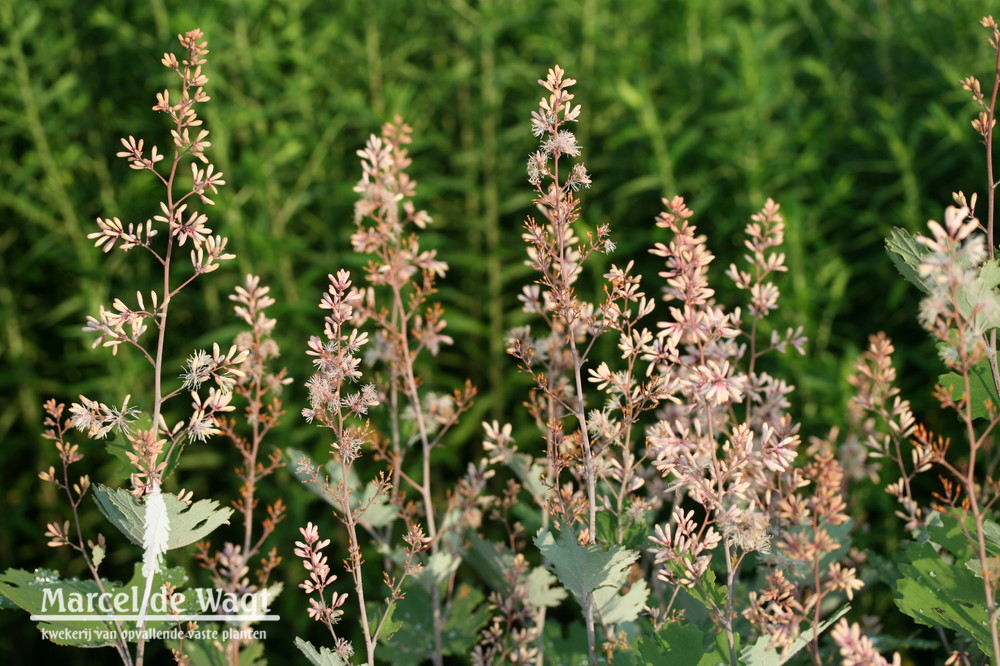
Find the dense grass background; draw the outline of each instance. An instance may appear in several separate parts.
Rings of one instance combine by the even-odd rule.
[[[868,334],[884,328],[897,340],[907,389],[920,419],[936,420],[925,397],[937,371],[932,351],[915,325],[916,293],[898,279],[882,250],[882,239],[893,224],[916,229],[948,205],[951,190],[983,191],[981,150],[968,124],[974,108],[956,82],[970,73],[989,79],[991,59],[977,24],[984,3],[920,1],[559,0],[386,2],[233,0],[208,3],[48,0],[0,4],[0,346],[0,498],[3,514],[0,567],[47,566],[78,575],[80,564],[44,547],[43,526],[65,510],[34,474],[55,461],[54,451],[39,438],[42,401],[51,396],[67,402],[82,393],[109,403],[143,388],[137,357],[92,351],[80,329],[87,313],[147,285],[150,269],[141,255],[101,255],[85,238],[98,214],[142,221],[156,208],[158,187],[115,157],[119,137],[133,134],[166,147],[168,126],[150,108],[155,90],[174,83],[157,59],[176,46],[176,33],[200,26],[209,40],[207,127],[212,133],[211,158],[230,183],[218,195],[212,228],[229,236],[239,259],[184,295],[174,323],[192,332],[173,349],[179,361],[192,347],[230,339],[236,331],[225,296],[246,271],[259,273],[273,286],[284,362],[298,380],[308,375],[303,341],[320,327],[315,304],[329,272],[364,263],[349,253],[357,147],[397,112],[415,128],[412,175],[419,181],[418,198],[437,220],[424,240],[453,266],[441,293],[455,345],[441,356],[428,381],[447,391],[468,377],[481,388],[480,400],[439,460],[445,478],[477,447],[479,421],[488,416],[523,422],[521,383],[503,349],[502,331],[521,321],[515,294],[531,278],[521,260],[520,224],[532,205],[523,167],[533,144],[527,118],[542,92],[534,82],[555,62],[580,82],[575,89],[584,111],[578,133],[595,186],[582,197],[588,223],[611,222],[620,250],[610,261],[646,264],[661,196],[685,194],[722,265],[739,256],[744,222],[770,195],[782,203],[786,218],[790,273],[784,285],[789,325],[802,325],[811,339],[809,356],[787,367],[808,436],[842,422],[850,364]],[[24,614],[0,613],[0,653],[27,664],[55,654],[67,662],[95,656],[44,647]],[[199,494],[230,482],[233,455],[218,443],[190,449],[182,483]],[[286,623],[267,640],[274,664],[290,657],[293,632],[307,632],[296,561],[286,560],[287,592],[278,608]],[[284,495],[291,515],[277,541],[291,558],[291,533],[321,510],[303,491],[269,487],[264,495]],[[297,385],[287,395],[291,413],[273,441],[320,451],[324,443],[298,421],[303,392]],[[859,606],[904,635],[914,628],[894,615],[888,588],[873,586]],[[858,509],[873,529],[885,512],[884,500],[872,492]],[[93,445],[87,468],[97,481],[107,475],[106,455]]]

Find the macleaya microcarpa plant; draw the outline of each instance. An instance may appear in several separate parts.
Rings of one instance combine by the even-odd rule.
[[[585,365],[594,341],[604,329],[592,305],[581,300],[574,288],[583,263],[592,251],[613,249],[606,225],[582,245],[572,226],[579,219],[579,204],[573,192],[591,183],[583,163],[565,164],[568,159],[580,155],[581,150],[573,133],[564,127],[578,120],[581,109],[568,89],[577,82],[556,65],[540,83],[550,94],[540,101],[538,111],[532,113],[532,132],[543,140],[540,148],[528,158],[528,178],[536,193],[535,203],[545,220],[541,225],[530,217],[525,224],[524,240],[528,243],[529,265],[539,273],[538,285],[526,288],[521,298],[528,312],[542,315],[551,334],[539,341],[524,339],[531,330],[514,332],[510,352],[538,386],[529,404],[532,415],[545,435],[547,446],[545,482],[549,497],[542,498],[544,511],[568,528],[583,519],[582,546],[596,544],[597,487],[598,473],[584,399]],[[580,588],[576,591],[584,613],[591,661],[596,659],[594,603],[593,591]],[[562,426],[566,416],[573,417],[580,428],[566,437]],[[577,478],[563,485],[560,477],[567,468]]]
[[[748,296],[748,308],[728,311],[718,303],[707,276],[713,257],[690,219],[693,214],[680,197],[668,201],[656,224],[674,234],[669,243],[657,243],[651,252],[664,259],[664,299],[670,304],[668,317],[658,318],[655,333],[642,324],[655,310],[630,262],[623,268],[613,265],[605,276],[604,299],[594,305],[583,300],[577,281],[591,253],[614,251],[608,226],[601,226],[582,243],[575,233],[581,211],[574,192],[591,181],[582,164],[565,165],[581,151],[567,125],[580,116],[567,89],[575,83],[556,66],[540,84],[550,92],[533,115],[533,130],[543,143],[528,161],[528,173],[544,223],[529,219],[524,227],[530,265],[540,276],[521,296],[525,311],[543,318],[543,333],[525,327],[511,332],[509,350],[536,385],[527,406],[547,441],[544,458],[523,453],[495,423],[487,427],[490,462],[507,462],[545,515],[535,544],[583,609],[590,663],[632,650],[625,630],[645,606],[661,645],[664,626],[682,620],[676,603],[682,590],[703,604],[721,632],[723,644],[715,659],[737,664],[747,630],[737,625],[743,615],[765,636],[759,650],[781,650],[787,657],[807,644],[814,663],[821,660],[818,636],[829,623],[821,607],[829,594],[850,597],[861,585],[854,568],[837,561],[848,549],[841,469],[828,446],[812,450],[801,468],[793,465],[799,453],[798,427],[787,412],[792,387],[758,368],[763,355],[793,348],[804,354],[801,330],[762,332],[781,295],[772,277],[784,271],[783,224],[778,205],[769,200],[747,227],[746,268],[730,267],[726,274]],[[743,595],[739,572],[752,552],[770,573],[760,590]],[[623,369],[592,360],[598,336],[616,331]],[[637,562],[647,534],[655,573],[655,591],[648,586],[650,561]],[[546,614],[543,605],[526,624],[540,637]],[[716,552],[722,557],[725,585],[717,586],[712,565]],[[670,520],[653,528],[652,521],[665,510]],[[550,517],[560,527],[559,538],[548,529]],[[596,386],[598,402],[586,394],[587,385]]]
[[[769,200],[746,228],[746,268],[731,265],[726,274],[748,297],[748,308],[729,311],[717,303],[707,275],[713,258],[690,220],[693,214],[680,198],[673,199],[656,223],[675,234],[670,244],[657,244],[652,253],[665,258],[666,301],[679,303],[670,308],[671,319],[659,322],[661,346],[654,350],[661,360],[651,372],[663,372],[677,402],[667,406],[646,433],[654,468],[672,481],[666,489],[673,492],[671,520],[652,535],[659,579],[677,586],[666,606],[656,610],[658,619],[671,617],[678,588],[696,591],[726,636],[729,663],[736,663],[739,645],[737,580],[750,553],[757,553],[767,575],[763,590],[749,592],[749,605],[741,611],[767,639],[769,649],[785,651],[803,636],[815,664],[821,662],[818,638],[823,626],[822,601],[830,593],[843,592],[849,599],[861,584],[854,569],[829,558],[834,552],[847,550],[846,532],[834,529],[848,521],[841,492],[842,471],[829,448],[807,451],[802,467],[792,465],[800,455],[799,428],[788,412],[793,387],[759,369],[762,356],[792,348],[804,354],[801,329],[761,336],[762,324],[778,306],[780,292],[772,277],[786,270],[781,247],[784,224],[777,204]],[[725,590],[713,589],[712,556],[720,550],[725,566]],[[701,518],[680,499],[685,496],[701,507]]]
[[[431,453],[471,403],[476,391],[468,383],[448,397],[423,390],[415,365],[424,350],[434,355],[452,339],[444,334],[443,308],[427,301],[436,291],[435,283],[448,269],[433,250],[421,250],[417,232],[432,222],[431,217],[412,203],[416,185],[405,170],[411,164],[406,149],[412,130],[399,118],[383,127],[381,136],[372,135],[359,155],[362,163],[352,240],[354,251],[372,258],[365,271],[368,287],[356,288],[346,270],[330,276],[330,287],[319,306],[332,312],[325,317],[324,338],[313,337],[308,348],[318,372],[307,382],[311,405],[302,412],[306,419],[334,432],[327,476],[306,456],[296,451],[298,476],[328,500],[348,534],[348,554],[344,565],[352,577],[368,662],[372,664],[378,642],[387,643],[395,604],[405,596],[404,584],[409,577],[425,589],[430,608],[430,645],[418,647],[404,634],[386,649],[429,657],[436,665],[456,648],[444,644],[443,633],[449,622],[466,621],[456,615],[454,594],[464,595],[468,604],[471,587],[455,588],[455,574],[461,558],[463,515],[472,509],[479,492],[479,469],[471,467],[468,476],[446,499],[443,512],[434,502]],[[295,550],[311,576],[302,586],[312,595],[310,615],[328,626],[334,640],[334,654],[346,660],[355,648],[334,629],[348,595],[325,590],[335,580],[321,551],[330,540],[319,540],[318,527],[311,523],[301,530],[304,539]],[[368,618],[359,528],[365,529],[386,556],[385,565],[386,602],[375,621]],[[387,468],[363,489],[356,482],[355,462],[368,451]],[[375,430],[369,420],[369,409],[382,406],[388,410],[385,436]],[[385,372],[382,385],[360,383],[364,361]],[[395,546],[397,517],[405,522],[402,552]],[[421,455],[417,474],[407,462],[412,447]],[[320,653],[303,641],[299,645],[309,656]],[[374,329],[373,337],[359,328],[370,323]],[[361,348],[370,343],[371,351],[362,356]],[[348,426],[348,416],[363,422]]]
[[[117,407],[83,396],[68,409],[52,400],[46,403],[45,437],[55,442],[62,469],[52,467],[38,475],[66,493],[73,519],[48,524],[46,531],[50,547],[72,547],[82,558],[92,581],[61,581],[58,576],[9,570],[0,582],[0,592],[34,614],[46,615],[41,585],[54,596],[80,594],[110,600],[138,587],[141,607],[126,609],[106,604],[91,610],[95,620],[54,619],[42,626],[49,632],[72,628],[56,641],[85,647],[113,646],[123,664],[144,664],[150,632],[173,627],[181,632],[170,647],[177,660],[185,660],[184,630],[177,621],[164,621],[162,617],[196,612],[193,598],[182,604],[154,604],[156,598],[171,598],[187,577],[183,568],[166,566],[171,550],[196,542],[227,521],[233,512],[212,500],[195,501],[190,492],[169,493],[164,487],[186,445],[220,434],[223,415],[236,409],[231,403],[234,389],[247,378],[244,369],[251,351],[234,345],[224,352],[216,343],[211,351],[197,350],[189,357],[179,382],[170,381],[170,347],[175,336],[169,312],[185,287],[236,256],[227,251],[227,238],[214,234],[196,202],[207,205],[225,182],[204,153],[211,145],[196,109],[210,99],[203,88],[208,80],[203,70],[208,52],[199,29],[178,36],[185,55],[180,59],[168,52],[161,63],[181,78],[180,97],[172,97],[169,88],[157,94],[154,109],[171,120],[172,156],[168,159],[154,145],[147,153],[143,139],[121,139],[123,150],[118,153],[134,170],[151,174],[165,188],[158,213],[142,223],[123,223],[117,218],[97,218],[98,230],[88,236],[105,253],[118,250],[148,255],[159,269],[161,287],[146,294],[137,291],[132,305],[119,298],[88,320],[84,330],[95,335],[94,347],[103,346],[116,354],[124,346],[148,361],[150,394],[139,398],[124,396]],[[145,553],[130,583],[110,582],[101,568],[109,544],[102,533],[92,540],[83,536],[79,507],[89,495],[109,521]],[[115,488],[91,484],[88,474],[75,476],[69,468],[84,459],[80,446],[69,441],[71,427],[96,440],[116,436],[106,448],[122,465],[131,488]],[[168,414],[167,404],[186,397],[191,401],[190,417],[178,421]],[[189,165],[190,182],[182,184]],[[233,652],[229,663],[236,663],[239,655]]]
[[[262,461],[265,439],[283,414],[282,389],[293,381],[284,369],[274,372],[270,366],[281,353],[272,335],[277,321],[264,312],[276,302],[258,276],[247,275],[243,285],[238,285],[230,296],[236,316],[248,327],[234,339],[234,345],[244,354],[233,392],[240,402],[245,402],[243,421],[232,417],[215,416],[216,426],[233,445],[241,460],[234,470],[240,481],[239,500],[232,502],[242,523],[242,538],[235,542],[225,541],[219,550],[212,551],[208,542],[198,542],[195,557],[210,574],[214,589],[232,598],[253,599],[251,610],[255,615],[266,609],[283,589],[281,581],[270,585],[271,576],[283,559],[274,545],[262,556],[265,543],[285,516],[286,508],[281,497],[268,505],[257,534],[257,484],[283,466],[281,449],[273,448]],[[224,634],[229,640],[205,641],[200,647],[205,654],[214,655],[219,651],[228,664],[240,664],[241,655],[255,640],[248,621],[244,621],[237,627],[232,627]]]
[[[995,259],[992,145],[997,90],[1000,86],[1000,28],[983,19],[998,57],[994,90],[988,98],[974,77],[961,83],[983,110],[972,124],[986,144],[989,191],[985,224],[976,217],[977,197],[961,194],[925,237],[895,232],[888,243],[903,274],[925,291],[918,320],[934,336],[946,371],[934,395],[956,413],[969,450],[956,456],[945,438],[920,425],[895,384],[891,341],[877,334],[857,363],[847,427],[806,439],[792,413],[794,388],[777,374],[781,354],[806,352],[803,331],[778,325],[785,225],[780,205],[768,198],[745,226],[744,255],[724,272],[733,288],[724,292],[713,279],[713,254],[683,197],[664,198],[650,253],[661,262],[655,296],[633,261],[608,262],[597,285],[588,283],[589,269],[616,250],[608,224],[586,232],[579,192],[592,184],[572,128],[583,112],[570,90],[577,82],[555,65],[539,83],[546,91],[530,121],[539,145],[526,164],[538,216],[526,219],[522,235],[535,280],[518,297],[532,324],[509,331],[507,349],[533,384],[525,404],[538,434],[514,435],[510,422],[483,422],[483,454],[447,489],[434,477],[434,454],[476,397],[470,383],[442,395],[427,384],[432,357],[452,341],[435,291],[449,266],[420,240],[432,217],[417,207],[408,151],[412,130],[398,117],[362,148],[352,248],[369,259],[363,272],[334,271],[319,302],[324,324],[305,348],[313,367],[303,419],[323,431],[328,458],[318,464],[302,451],[270,448],[267,439],[284,411],[281,390],[293,380],[277,370],[270,290],[250,274],[230,298],[245,329],[230,348],[192,351],[178,381],[170,380],[171,308],[186,286],[233,256],[195,203],[207,204],[225,182],[204,154],[210,145],[195,108],[205,101],[205,45],[198,30],[180,36],[184,59],[167,54],[162,62],[183,79],[179,100],[160,92],[154,107],[173,121],[173,159],[129,136],[120,155],[165,185],[159,213],[140,225],[102,218],[91,238],[100,249],[146,252],[162,270],[162,288],[114,303],[86,322],[97,346],[132,349],[150,363],[150,396],[124,396],[111,405],[83,396],[70,406],[46,402],[45,437],[54,442],[60,462],[39,475],[66,494],[72,518],[47,524],[49,544],[78,552],[92,579],[84,583],[10,569],[0,579],[0,593],[35,615],[43,611],[39,586],[98,595],[129,591],[142,599],[135,617],[112,613],[85,626],[110,631],[107,641],[69,644],[113,647],[124,665],[145,663],[148,629],[182,629],[167,645],[179,663],[245,663],[264,647],[238,631],[222,642],[199,639],[180,620],[192,607],[155,608],[156,595],[180,591],[186,571],[171,562],[171,551],[199,541],[195,555],[218,591],[251,599],[250,616],[281,591],[279,546],[267,543],[287,511],[281,498],[259,512],[258,484],[285,464],[333,509],[334,526],[317,513],[304,520],[291,551],[305,570],[303,612],[330,633],[327,646],[294,640],[311,664],[442,663],[457,656],[479,665],[553,662],[780,664],[797,656],[818,665],[840,656],[845,664],[891,663],[859,626],[842,619],[862,584],[863,555],[853,550],[843,461],[868,451],[850,473],[877,480],[886,459],[900,472],[886,488],[915,541],[897,556],[896,604],[920,623],[953,631],[952,662],[973,664],[975,650],[999,660],[1000,527],[989,518],[999,493],[992,436],[1000,419],[996,331],[1000,326],[1000,263]],[[184,447],[223,434],[239,457],[238,535],[215,546],[205,538],[235,512],[169,487]],[[114,526],[145,552],[129,583],[112,583],[102,568],[109,540],[84,537],[79,508],[90,495]],[[117,436],[107,449],[124,465],[129,488],[104,487],[70,469],[83,459],[73,428],[95,439]],[[931,507],[915,497],[915,478],[936,465],[946,472]],[[190,396],[191,415],[178,421],[172,399]],[[186,163],[191,164],[191,186],[180,186]],[[233,628],[248,629],[253,620],[232,620]]]
[[[356,230],[351,239],[354,251],[371,258],[365,272],[368,285],[359,309],[359,326],[370,322],[375,328],[375,349],[370,359],[387,373],[380,388],[389,406],[388,446],[380,445],[378,452],[392,467],[390,500],[404,511],[410,492],[417,493],[428,546],[428,575],[418,579],[430,595],[433,643],[432,662],[440,665],[444,652],[442,637],[452,599],[442,598],[455,592],[454,577],[463,546],[456,531],[463,522],[456,519],[467,496],[461,484],[441,509],[435,506],[431,460],[433,451],[462,414],[471,407],[476,391],[469,383],[447,396],[424,390],[415,366],[424,351],[436,357],[442,345],[452,345],[452,338],[443,332],[446,326],[441,305],[428,299],[436,292],[436,281],[445,275],[449,265],[437,258],[436,250],[421,249],[419,232],[433,222],[430,215],[413,204],[417,184],[406,171],[411,163],[406,146],[411,142],[412,129],[399,117],[383,126],[380,137],[371,136],[363,150],[357,152],[362,162],[362,177],[353,190],[360,195],[355,207]],[[409,449],[417,447],[420,458],[419,477],[406,463]],[[393,528],[389,524],[382,535],[387,542]]]
[[[914,235],[897,228],[886,241],[889,252],[900,273],[924,292],[917,319],[933,337],[946,372],[940,376],[934,395],[942,407],[957,414],[960,434],[968,448],[956,454],[948,438],[917,422],[895,384],[891,342],[883,335],[873,336],[868,350],[857,366],[858,405],[877,418],[883,427],[874,427],[867,440],[873,457],[895,460],[900,477],[888,485],[889,493],[897,498],[901,507],[898,513],[915,539],[897,558],[899,576],[895,583],[899,608],[922,624],[957,632],[953,643],[943,631],[940,635],[954,663],[975,663],[977,650],[993,663],[1000,661],[1000,608],[997,601],[1000,584],[1000,526],[990,518],[1000,493],[996,471],[1000,455],[995,443],[995,429],[1000,420],[1000,372],[997,361],[997,330],[1000,325],[1000,264],[997,260],[994,222],[997,184],[992,161],[997,94],[1000,89],[1000,28],[992,17],[984,17],[980,24],[990,32],[987,40],[996,57],[992,94],[985,96],[979,80],[970,76],[960,83],[981,109],[971,125],[984,142],[987,183],[987,207],[984,223],[976,217],[977,195],[953,194],[955,205],[946,209],[943,222],[928,221],[929,235]],[[914,494],[914,477],[935,467],[941,468],[940,486],[930,507],[921,506]],[[849,632],[845,624],[836,634],[844,655],[864,650],[857,628]]]
[[[366,513],[383,505],[390,489],[387,474],[382,474],[373,481],[364,497],[359,497],[350,480],[356,462],[372,444],[375,435],[366,418],[369,408],[380,404],[374,384],[351,386],[361,378],[359,351],[368,340],[367,334],[349,326],[361,295],[352,285],[349,273],[341,269],[336,276],[330,275],[330,285],[319,306],[331,312],[325,317],[324,337],[312,336],[307,354],[313,356],[317,371],[307,382],[310,406],[302,411],[305,419],[331,431],[334,481],[303,456],[298,463],[298,476],[315,485],[334,507],[334,514],[346,529],[348,540],[344,565],[352,579],[368,663],[373,663],[380,632],[391,616],[394,603],[401,597],[400,589],[404,579],[420,570],[413,556],[427,545],[419,525],[411,523],[406,539],[409,548],[401,576],[392,580],[386,577],[388,603],[376,621],[371,622],[368,616],[359,527],[365,525]],[[338,635],[335,625],[343,614],[349,594],[326,590],[336,579],[322,550],[330,544],[330,539],[320,539],[318,528],[310,522],[301,532],[304,541],[296,542],[295,555],[302,559],[310,578],[300,586],[309,594],[309,616],[327,626],[333,640],[333,654],[345,661],[354,654],[354,647],[347,637]],[[317,652],[312,645],[299,639],[298,645],[308,656]]]
[[[528,245],[529,265],[540,274],[536,284],[525,288],[521,297],[525,312],[543,317],[545,326],[541,335],[528,328],[512,331],[509,351],[536,383],[527,407],[546,439],[545,456],[517,465],[522,456],[496,435],[496,425],[488,429],[490,445],[502,449],[498,458],[510,463],[544,514],[534,542],[583,609],[590,662],[597,661],[600,628],[609,657],[618,641],[614,626],[635,620],[650,591],[644,580],[632,580],[628,594],[618,595],[628,569],[640,556],[633,538],[636,528],[645,529],[644,514],[652,505],[637,492],[645,483],[636,427],[641,414],[670,398],[670,384],[659,374],[636,378],[637,364],[655,336],[636,324],[653,310],[653,301],[642,292],[631,262],[623,269],[613,265],[605,277],[604,300],[596,304],[585,301],[576,285],[584,263],[594,252],[609,253],[615,249],[607,224],[599,227],[582,243],[575,233],[580,211],[575,192],[591,183],[583,163],[565,164],[582,151],[568,127],[582,112],[567,89],[575,84],[557,65],[539,82],[549,93],[532,115],[533,133],[542,139],[540,148],[528,159],[528,175],[543,222],[528,218],[523,236]],[[606,362],[593,366],[590,360],[599,336],[617,330],[626,370],[612,372]],[[588,411],[586,387],[595,383],[605,403]],[[578,564],[583,566],[584,578],[569,584],[565,578]],[[537,608],[536,625],[545,625],[546,604]],[[548,529],[550,516],[559,527],[559,539]],[[566,418],[576,425],[566,433]]]

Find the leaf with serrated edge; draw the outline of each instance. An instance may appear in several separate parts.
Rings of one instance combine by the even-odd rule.
[[[703,646],[704,640],[704,632],[693,623],[681,622],[669,622],[658,631],[654,637],[654,643],[661,650],[658,663],[678,664],[678,666],[697,666],[706,656]]]
[[[421,585],[414,583],[410,585],[409,580],[404,588],[405,597],[398,601],[393,617],[401,627],[379,652],[383,657],[396,666],[415,666],[429,660],[434,651],[433,619],[428,611],[432,598]],[[460,584],[455,591],[442,633],[442,650],[444,655],[467,656],[478,638],[479,632],[489,619],[489,610],[480,591],[467,584]]]
[[[313,666],[347,666],[347,663],[336,653],[325,647],[316,648],[308,641],[306,641],[299,637],[295,637],[294,643]]]
[[[991,403],[994,409],[1000,407],[1000,398],[996,391],[988,359],[983,359],[970,369],[969,377],[970,383],[970,393],[968,397],[973,419],[991,419],[992,415],[986,406],[987,402]],[[963,397],[964,390],[964,377],[954,372],[949,372],[938,377],[938,384],[944,388],[956,401]]]
[[[401,627],[402,623],[395,621],[393,617],[397,607],[396,602],[392,601],[392,605],[388,609],[388,613],[381,625],[376,638],[378,642],[384,644],[391,640],[394,635]],[[382,613],[373,614],[369,613],[369,617],[380,618],[384,617]]]
[[[933,512],[930,516],[927,531],[927,535],[930,541],[946,548],[954,554],[973,553],[973,546],[966,535],[976,531],[974,518],[960,509],[952,509],[945,513]],[[983,530],[986,543],[987,555],[1000,555],[1000,525],[988,519],[983,519]],[[963,521],[965,526],[963,530]]]
[[[607,624],[615,624],[635,621],[645,605],[650,591],[644,579],[640,579],[633,583],[628,593],[620,594],[618,590],[612,587],[605,587],[595,590],[593,594],[596,609],[601,620]]]
[[[898,271],[904,278],[925,292],[930,294],[930,288],[926,281],[919,273],[919,267],[929,251],[917,242],[916,237],[905,230],[898,228],[894,228],[886,239],[886,248],[890,258]]]
[[[897,592],[896,605],[906,614],[918,622],[927,626],[948,628],[972,638],[987,654],[992,651],[991,635],[987,628],[988,619],[982,582],[962,564],[973,556],[972,546],[967,544],[950,555],[957,560],[953,562],[945,561],[930,542],[912,543],[900,556],[899,571],[902,576],[896,583]],[[942,518],[947,524],[949,517],[943,514]]]
[[[174,494],[164,492],[163,496],[168,511],[170,530],[167,546],[167,550],[179,548],[203,539],[222,524],[227,524],[234,511],[228,507],[219,508],[219,502],[209,499],[201,500],[190,505],[180,501]],[[130,492],[122,488],[114,489],[97,484],[94,488],[94,499],[103,515],[131,541],[139,546],[143,544],[146,506],[133,497]]]
[[[966,556],[965,567],[981,580],[983,570],[977,550],[966,536],[966,532],[971,534],[977,532],[974,518],[959,509],[953,509],[949,512],[932,514],[932,520],[927,529],[928,537],[932,542],[945,548],[959,557]],[[987,564],[994,577],[1000,570],[1000,525],[990,519],[983,519],[983,532],[986,548]],[[963,521],[965,525],[964,530],[962,525]]]
[[[556,584],[557,580],[555,576],[543,567],[539,566],[534,568],[527,576],[524,585],[528,603],[535,608],[552,607],[558,606],[567,596],[567,591]]]
[[[548,530],[540,529],[533,541],[545,559],[552,563],[556,575],[562,584],[573,593],[582,606],[588,595],[598,588],[610,587],[617,591],[625,582],[630,565],[639,558],[639,552],[615,545],[606,550],[597,545],[585,546],[579,545],[572,531],[564,526],[561,530],[561,540],[557,541]]]
[[[1000,282],[1000,260],[995,259],[984,262],[976,279],[971,285],[959,287],[958,302],[960,312],[967,318],[972,317],[976,328],[980,331],[1000,327],[1000,307],[995,311],[992,317],[985,319],[982,314],[973,317],[973,305],[981,299],[988,299],[997,300],[998,296],[996,289]]]
[[[710,653],[704,650],[705,634],[696,624],[688,621],[666,622],[653,636],[641,636],[630,644],[630,648],[616,653],[614,664],[625,666],[659,666],[664,663],[673,666],[715,666],[720,663],[728,663],[728,644],[722,641],[725,651],[724,658],[718,641],[713,641]]]

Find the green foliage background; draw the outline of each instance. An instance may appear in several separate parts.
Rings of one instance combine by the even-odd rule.
[[[176,365],[194,347],[229,341],[236,330],[225,297],[244,272],[255,271],[273,286],[284,363],[299,381],[309,373],[303,345],[321,322],[315,306],[329,272],[363,265],[348,247],[358,166],[354,150],[398,112],[414,127],[413,166],[420,201],[436,219],[425,238],[453,268],[441,292],[455,346],[443,352],[428,381],[448,391],[468,377],[482,390],[476,409],[455,433],[439,464],[446,479],[477,449],[479,420],[492,416],[523,423],[522,383],[503,351],[503,330],[522,322],[515,296],[530,277],[522,262],[521,222],[532,206],[523,166],[534,144],[527,120],[541,93],[534,81],[556,62],[580,82],[575,90],[585,109],[577,132],[595,185],[582,196],[588,223],[610,222],[620,249],[609,261],[646,264],[661,196],[685,194],[722,265],[740,255],[742,225],[769,195],[782,203],[787,223],[788,277],[783,286],[790,325],[803,325],[811,341],[808,357],[788,368],[808,436],[843,421],[851,362],[868,334],[884,328],[898,342],[906,391],[919,417],[937,369],[933,351],[914,323],[917,293],[896,276],[881,243],[892,225],[918,229],[948,204],[952,190],[983,191],[981,150],[968,124],[974,108],[956,82],[971,73],[988,80],[992,61],[977,22],[986,3],[876,0],[710,0],[402,1],[221,0],[213,3],[49,0],[0,3],[0,441],[0,567],[48,566],[79,575],[78,564],[44,546],[43,523],[62,518],[64,508],[34,472],[55,462],[54,450],[40,439],[41,403],[50,396],[68,402],[81,393],[108,403],[142,390],[139,358],[93,351],[80,329],[87,313],[149,284],[144,261],[117,252],[105,257],[85,239],[97,214],[144,221],[156,207],[158,191],[148,173],[138,178],[114,154],[129,133],[167,147],[167,126],[151,108],[155,91],[173,83],[157,59],[176,46],[176,33],[200,26],[209,40],[207,127],[212,133],[211,157],[230,183],[218,195],[211,226],[229,237],[239,259],[182,296],[191,338],[175,341]],[[44,646],[23,614],[1,613],[0,652],[23,664],[94,657]],[[233,455],[219,442],[190,448],[181,482],[200,496],[230,484]],[[264,495],[283,495],[291,512],[276,540],[287,559],[282,575],[295,584],[302,575],[290,554],[294,528],[324,511],[284,472]],[[293,657],[292,636],[308,634],[300,591],[289,583],[278,610],[288,627],[267,640],[274,664]],[[319,452],[324,444],[296,417],[305,392],[297,385],[286,395],[290,413],[273,442]],[[868,493],[859,511],[874,531],[886,508],[883,495]],[[91,445],[87,463],[95,481],[111,473],[101,448]],[[861,608],[880,613],[893,606],[887,588],[875,588]],[[91,510],[85,522],[96,529],[99,515]],[[128,570],[126,553],[110,564]]]

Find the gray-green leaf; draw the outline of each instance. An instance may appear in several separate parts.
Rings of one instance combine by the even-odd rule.
[[[561,539],[557,541],[549,530],[540,529],[533,541],[546,559],[552,563],[556,575],[562,584],[573,593],[579,603],[583,606],[585,598],[599,588],[611,587],[616,592],[622,587],[627,578],[628,569],[639,557],[639,552],[616,545],[607,550],[597,545],[581,546],[572,531],[564,526],[560,531]]]
[[[347,663],[336,653],[325,647],[316,648],[308,641],[306,641],[299,637],[295,637],[294,643],[313,666],[347,666]]]
[[[201,500],[190,505],[179,500],[174,494],[164,492],[163,497],[167,507],[170,528],[167,549],[170,550],[188,545],[204,538],[222,524],[227,524],[234,511],[229,507],[220,508],[217,501],[209,499]],[[143,544],[146,506],[141,503],[128,491],[122,488],[114,489],[97,484],[94,488],[94,499],[103,515],[131,541],[139,546]]]
[[[926,293],[930,293],[930,287],[919,271],[920,266],[929,251],[917,241],[915,236],[907,231],[900,228],[894,228],[886,240],[886,248],[890,258],[898,271],[905,279],[918,287]]]
[[[983,300],[996,300],[998,296],[996,289],[1000,282],[1000,260],[995,259],[984,262],[976,279],[972,284],[960,289],[958,296],[959,309],[965,317],[972,318],[977,329],[985,331],[994,328],[1000,327],[1000,308],[996,309],[991,317],[986,318],[981,314],[973,316],[973,309],[975,304]]]

